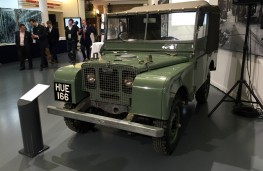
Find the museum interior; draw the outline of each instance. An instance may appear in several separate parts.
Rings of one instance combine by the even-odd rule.
[[[0,0],[0,171],[166,171],[170,170],[187,171],[263,171],[263,76],[263,4],[262,0],[7,0]]]

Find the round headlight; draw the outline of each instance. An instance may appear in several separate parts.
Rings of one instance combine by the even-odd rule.
[[[134,82],[133,78],[130,77],[125,79],[124,80],[125,87],[126,86],[130,88],[133,86],[133,80]]]
[[[87,79],[88,83],[92,83],[91,84],[95,83],[96,79],[95,78],[95,74],[91,73],[88,73],[87,75]]]

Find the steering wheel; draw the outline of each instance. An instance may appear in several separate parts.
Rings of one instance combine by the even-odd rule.
[[[124,40],[128,39],[129,34],[127,33],[129,32],[122,31],[124,32],[120,32],[118,35],[118,39],[121,40],[119,39]]]

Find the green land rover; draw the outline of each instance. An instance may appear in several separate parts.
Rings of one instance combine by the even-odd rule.
[[[210,78],[210,71],[216,70],[216,61],[219,38],[219,32],[220,12],[217,6],[213,6],[204,1],[189,2],[138,7],[123,12],[106,14],[106,28],[104,44],[99,53],[100,58],[59,68],[54,74],[54,89],[55,99],[65,103],[64,108],[48,106],[48,113],[56,115],[63,116],[68,128],[78,133],[85,133],[91,130],[96,125],[101,125],[153,137],[153,146],[156,151],[168,155],[173,152],[182,132],[182,107],[195,98],[198,103],[205,103],[209,94]]]

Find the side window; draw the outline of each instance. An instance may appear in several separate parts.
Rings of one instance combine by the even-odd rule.
[[[172,13],[167,15],[169,16],[163,16],[162,18],[164,21],[165,19],[167,24],[162,23],[162,35],[163,39],[170,40],[183,40],[181,41],[188,40],[193,40],[194,38],[195,28],[196,12],[183,12],[185,13],[180,12],[178,13]]]
[[[203,26],[200,26],[198,32],[198,39],[201,38],[206,37],[208,33],[208,16],[207,12],[204,16]]]

